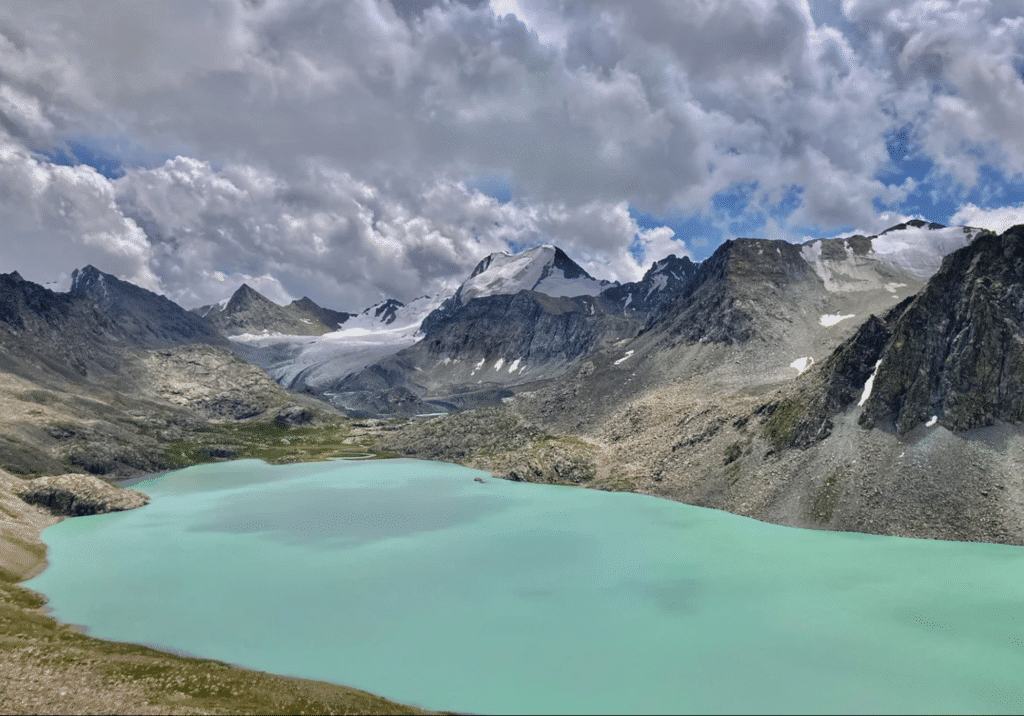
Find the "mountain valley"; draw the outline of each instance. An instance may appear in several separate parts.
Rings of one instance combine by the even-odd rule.
[[[1024,545],[1024,355],[1024,225],[1001,234],[912,220],[877,235],[819,239],[800,245],[761,239],[728,240],[702,263],[669,255],[634,283],[600,282],[554,246],[486,257],[455,292],[402,303],[389,298],[357,314],[324,308],[306,298],[281,307],[244,285],[221,304],[190,310],[90,266],[76,272],[69,293],[54,292],[12,274],[0,275],[0,499],[4,514],[0,611],[10,623],[33,624],[39,603],[15,585],[45,565],[39,530],[60,516],[123,509],[137,503],[116,481],[202,462],[252,457],[280,463],[374,454],[448,461],[485,470],[499,478],[642,493],[796,527]]]

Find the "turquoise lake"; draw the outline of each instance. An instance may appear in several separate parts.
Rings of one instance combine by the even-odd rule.
[[[198,466],[137,484],[153,501],[139,510],[66,520],[44,531],[51,567],[26,585],[47,595],[56,619],[86,626],[94,636],[166,647],[257,669],[336,682],[428,708],[480,713],[1024,712],[1024,548],[793,529],[646,496],[500,481],[480,472],[441,463],[393,460],[271,466],[253,460]]]

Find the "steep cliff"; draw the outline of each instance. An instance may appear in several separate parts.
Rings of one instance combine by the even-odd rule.
[[[995,424],[998,420],[1017,424],[1024,420],[1024,225],[1018,225],[1000,235],[990,233],[979,236],[972,244],[947,256],[940,269],[895,324],[892,336],[881,357],[861,419],[861,425],[894,428],[901,435],[931,420],[956,432]]]

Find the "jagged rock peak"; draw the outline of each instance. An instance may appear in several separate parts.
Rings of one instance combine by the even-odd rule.
[[[948,228],[945,225],[934,222],[927,222],[923,220],[913,219],[906,222],[895,225],[886,229],[878,234],[880,236],[895,231],[900,231],[905,230],[909,227],[918,228],[926,227],[932,230]]]
[[[71,276],[72,280],[70,293],[74,298],[85,294],[95,285],[102,282],[108,275],[98,269],[90,264],[80,269],[73,269]]]
[[[503,252],[492,253],[479,262],[467,280],[460,287],[456,294],[456,303],[463,304],[473,299],[487,296],[518,293],[523,290],[530,290],[554,296],[596,295],[611,282],[596,280],[558,247],[551,245],[542,245],[514,254]]]
[[[398,309],[406,305],[396,299],[387,299],[368,308],[363,311],[363,315],[370,317],[381,323],[388,324],[393,323],[396,319]]]
[[[624,311],[655,311],[668,305],[678,298],[691,282],[697,270],[697,266],[687,257],[679,258],[673,254],[653,263],[640,281],[609,287],[601,294],[604,298],[619,304]]]
[[[305,296],[300,299],[293,300],[290,305],[298,308],[307,309],[317,309],[322,308],[308,297]]]
[[[232,295],[227,305],[227,310],[238,310],[245,306],[255,303],[274,303],[244,282]]]
[[[801,254],[801,247],[781,240],[739,238],[726,241],[706,260],[698,265],[691,279],[685,283],[674,302],[649,318],[645,330],[659,330],[688,342],[742,344],[756,337],[768,341],[778,339],[777,331],[783,330],[804,310],[803,301],[821,289],[821,283]]]
[[[116,331],[140,347],[149,348],[166,347],[194,342],[218,343],[222,340],[217,333],[195,316],[165,297],[104,272],[92,265],[72,272],[72,284],[68,296],[73,301],[94,307],[116,325]]]
[[[945,257],[940,268],[894,326],[893,334],[883,353],[861,417],[862,425],[894,428],[901,435],[924,423],[937,423],[955,431],[992,425],[997,421],[1024,423],[1024,230],[1024,225],[1017,225],[1000,235],[984,231],[969,245]]]

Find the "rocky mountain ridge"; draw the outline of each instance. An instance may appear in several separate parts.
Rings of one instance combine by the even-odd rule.
[[[413,424],[381,436],[381,447],[412,456],[423,455],[484,467],[511,478],[573,483],[582,474],[588,486],[643,492],[795,526],[911,536],[1024,544],[1024,418],[1021,413],[1024,330],[1020,298],[1024,293],[1024,226],[1000,234],[957,230],[960,246],[944,259],[939,270],[910,295],[882,280],[899,266],[886,261],[865,289],[863,273],[840,288],[828,286],[809,261],[772,242],[739,241],[707,264],[690,293],[678,299],[663,322],[650,321],[640,336],[608,351],[593,353],[550,386],[519,392],[496,408]],[[517,453],[530,454],[530,444],[497,443],[465,452],[466,431],[490,433],[491,423],[521,435],[552,433],[582,442],[573,454],[584,463],[573,479],[517,467]],[[832,344],[809,370],[773,373],[752,368],[772,355],[800,321],[832,337]],[[852,306],[876,305],[878,310],[832,323],[833,315],[814,315],[853,293]],[[746,283],[768,291],[763,303],[727,285],[744,274]],[[691,299],[701,288],[724,283],[727,289],[698,302]],[[883,263],[862,242],[857,266]],[[673,334],[675,323],[689,312],[689,328]],[[816,302],[803,318],[796,310],[809,297]],[[853,254],[848,239],[842,239],[845,260]],[[707,320],[694,319],[703,308]]]
[[[396,415],[483,404],[467,395],[488,395],[492,401],[542,381],[556,380],[596,350],[622,348],[618,359],[638,368],[653,383],[706,369],[714,351],[694,351],[693,345],[739,346],[756,339],[764,350],[746,353],[747,369],[781,378],[826,357],[853,325],[917,292],[941,257],[937,252],[968,243],[978,230],[912,221],[871,236],[811,240],[801,245],[758,239],[738,239],[727,242],[701,264],[673,256],[654,263],[639,282],[620,285],[595,280],[556,246],[541,246],[515,255],[496,254],[483,258],[457,291],[424,317],[418,329],[386,333],[363,315],[346,325],[362,329],[311,344],[247,338],[246,358],[270,370],[284,385],[325,397],[341,408],[360,415]]]
[[[654,262],[651,267],[639,281],[612,286],[604,289],[600,295],[609,301],[622,306],[623,312],[627,311],[651,313],[667,307],[691,284],[698,267],[686,256],[679,258],[672,254],[662,260]]]
[[[446,410],[447,418],[329,422],[317,438],[360,452],[366,439],[379,451],[474,465],[502,478],[644,493],[792,526],[925,538],[1024,544],[1024,225],[996,234],[910,222],[876,236],[820,239],[791,247],[765,240],[735,239],[699,265],[663,259],[634,285],[605,287],[598,295],[554,296],[528,289],[473,298],[456,313],[433,318],[419,336],[399,305],[372,315],[373,325],[304,339],[325,349],[389,330],[409,342],[369,363],[351,362],[318,384],[357,388],[353,405],[366,414],[402,414]],[[394,705],[362,695],[359,701],[279,700],[302,684],[203,661],[182,672],[184,659],[128,645],[99,642],[53,624],[38,612],[42,601],[13,584],[40,569],[45,553],[38,531],[62,515],[131,508],[145,499],[95,476],[124,477],[201,460],[238,457],[237,445],[249,439],[277,457],[307,450],[292,427],[313,421],[329,406],[287,391],[225,349],[228,340],[168,301],[86,266],[66,294],[52,292],[13,273],[0,276],[0,503],[0,602],[12,645],[1,669],[13,686],[0,699],[17,711],[38,710],[40,702],[20,695],[76,687],[48,705],[88,711],[120,704],[123,710],[224,709],[224,696],[184,703],[173,685],[188,676],[226,685],[223,693],[253,693],[257,681],[268,695],[257,710],[387,710]],[[332,359],[327,351],[305,366],[293,354],[282,361],[309,379]],[[140,688],[139,663],[150,673],[185,675]]]
[[[307,297],[296,300],[285,306],[274,303],[246,284],[242,284],[225,303],[208,305],[193,309],[192,312],[219,333],[229,337],[250,334],[318,335],[336,330],[354,315],[321,307]]]
[[[315,393],[355,416],[378,416],[475,411],[474,425],[486,425],[489,410],[530,437],[532,468],[521,465],[513,453],[493,464],[510,476],[556,482],[571,473],[588,484],[610,484],[793,523],[867,526],[863,494],[852,503],[837,495],[827,522],[785,501],[826,487],[805,481],[837,468],[877,486],[882,477],[835,461],[861,448],[889,460],[909,436],[942,430],[952,437],[921,459],[952,480],[964,450],[957,436],[970,430],[1016,430],[1021,420],[1019,366],[1021,272],[1020,229],[998,236],[970,229],[908,222],[873,237],[818,239],[799,245],[761,239],[734,239],[699,264],[674,256],[655,263],[640,281],[573,296],[553,296],[508,282],[517,276],[535,287],[544,281],[544,262],[482,261],[472,276],[493,291],[427,314],[421,324],[397,325],[410,307],[386,302],[352,321],[371,321],[380,328],[349,328],[303,339],[325,352],[293,374],[292,385],[308,390],[317,370],[330,360],[330,350],[389,331],[409,342],[369,363],[321,375]],[[123,345],[136,345],[137,357],[120,366],[109,365],[110,385],[199,420],[235,420],[270,415],[285,403],[259,369],[226,359],[217,346],[176,345],[153,351],[138,345],[190,340],[177,313],[151,295],[141,294],[132,320],[120,323],[111,318],[132,292],[94,271],[82,270],[70,294],[55,294],[10,275],[0,279],[0,325],[8,326],[3,351],[19,347],[36,362],[21,360],[26,375],[50,370],[37,357],[65,361],[66,382],[98,380]],[[74,464],[108,470],[145,461],[125,446],[103,452],[89,449],[92,439],[75,439]],[[457,414],[437,436],[401,443],[402,429],[389,439],[388,449],[432,456],[449,455],[439,442],[466,433]],[[595,280],[570,267],[551,246],[559,281]],[[46,349],[89,325],[83,351]],[[237,302],[257,318],[266,300],[245,289]],[[802,454],[816,466],[806,478],[791,472]],[[933,275],[921,276],[937,263],[934,252],[957,245]],[[774,496],[754,490],[756,476],[770,476]],[[561,436],[565,449],[542,448],[548,435]],[[160,322],[163,310],[174,312],[171,331]],[[80,354],[83,374],[66,361]],[[296,356],[285,354],[279,366],[296,365]],[[557,459],[562,467],[550,472],[543,461]],[[451,448],[465,457],[478,448]],[[500,446],[487,444],[488,455],[500,454]]]

